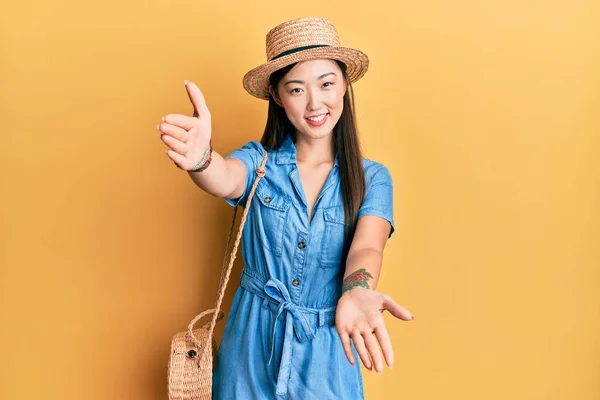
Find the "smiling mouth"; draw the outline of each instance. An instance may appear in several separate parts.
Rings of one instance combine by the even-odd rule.
[[[326,113],[318,116],[314,117],[305,118],[310,125],[319,125],[323,123],[326,119],[328,115],[328,113]]]
[[[324,113],[326,114],[321,114],[314,117],[309,117],[305,119],[307,119],[314,122],[321,122],[326,117],[328,113]]]

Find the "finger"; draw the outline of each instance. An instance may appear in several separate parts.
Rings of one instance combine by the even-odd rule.
[[[166,153],[169,158],[174,161],[177,166],[181,169],[185,169],[181,166],[185,164],[186,160],[182,155],[172,150],[168,149],[169,150],[165,150]]]
[[[349,336],[346,332],[344,332],[339,334],[346,356],[351,364],[354,365],[355,363],[354,357]]]
[[[372,370],[372,364],[362,336],[359,330],[355,330],[352,334],[352,340],[357,351],[363,363],[367,369]]]
[[[168,114],[163,117],[163,122],[173,125],[187,131],[191,130],[195,125],[197,123],[197,119],[187,116],[179,114]]]
[[[408,310],[397,303],[393,300],[390,296],[383,294],[383,307],[389,311],[393,315],[397,318],[408,321],[414,319],[412,315]]]
[[[383,362],[380,349],[376,338],[372,331],[366,331],[362,333],[364,342],[369,354],[375,369],[378,374],[381,374],[383,370]]]
[[[389,335],[385,327],[382,326],[375,329],[374,333],[378,341],[380,346],[387,365],[391,368],[393,367],[394,359],[393,349]]]
[[[190,81],[186,81],[185,85],[188,96],[194,108],[194,112],[193,116],[198,118],[202,118],[208,110],[206,104],[205,98],[200,90],[197,85]]]
[[[161,134],[165,134],[169,135],[178,140],[182,142],[188,142],[190,134],[186,130],[179,127],[165,122],[161,124],[157,125],[158,129]]]
[[[173,150],[182,155],[186,154],[188,150],[188,146],[184,143],[166,134],[162,134],[161,138],[165,144],[171,148]]]

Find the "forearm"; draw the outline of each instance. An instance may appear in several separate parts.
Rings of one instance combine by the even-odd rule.
[[[378,282],[383,260],[383,253],[375,249],[369,248],[364,248],[353,252],[348,255],[342,288],[342,293],[358,288],[375,289]]]
[[[211,157],[213,157],[210,164],[203,172],[187,172],[196,185],[211,195],[218,197],[224,197],[230,194],[235,188],[235,183],[233,179],[230,179],[230,175],[226,161],[222,156],[213,149]]]

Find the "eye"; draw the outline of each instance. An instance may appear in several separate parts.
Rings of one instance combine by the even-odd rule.
[[[299,88],[295,88],[291,90],[290,93],[300,93],[298,92],[294,92],[297,90],[302,90]]]
[[[333,82],[327,81],[329,82],[325,82],[323,85],[323,86],[328,87],[329,87],[329,86],[335,84]],[[331,84],[328,86],[324,86],[328,84]]]

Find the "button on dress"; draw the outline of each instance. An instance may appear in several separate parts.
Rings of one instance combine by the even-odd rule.
[[[341,291],[344,273],[341,256],[344,243],[344,214],[338,161],[337,157],[314,205],[312,221],[308,219],[308,207],[296,162],[296,146],[288,134],[279,149],[269,150],[265,176],[260,179],[250,204],[245,204],[263,157],[263,148],[259,142],[251,140],[225,157],[242,160],[247,172],[245,192],[237,199],[224,199],[231,206],[250,207],[242,236],[242,257],[244,266],[219,346],[213,376],[213,399],[224,400],[315,399],[364,399],[360,357],[352,344],[356,365],[349,364],[335,326],[335,310]],[[394,231],[392,178],[386,166],[363,157],[366,185],[366,196],[359,210],[358,218],[367,215],[375,215],[390,221],[390,238]]]

